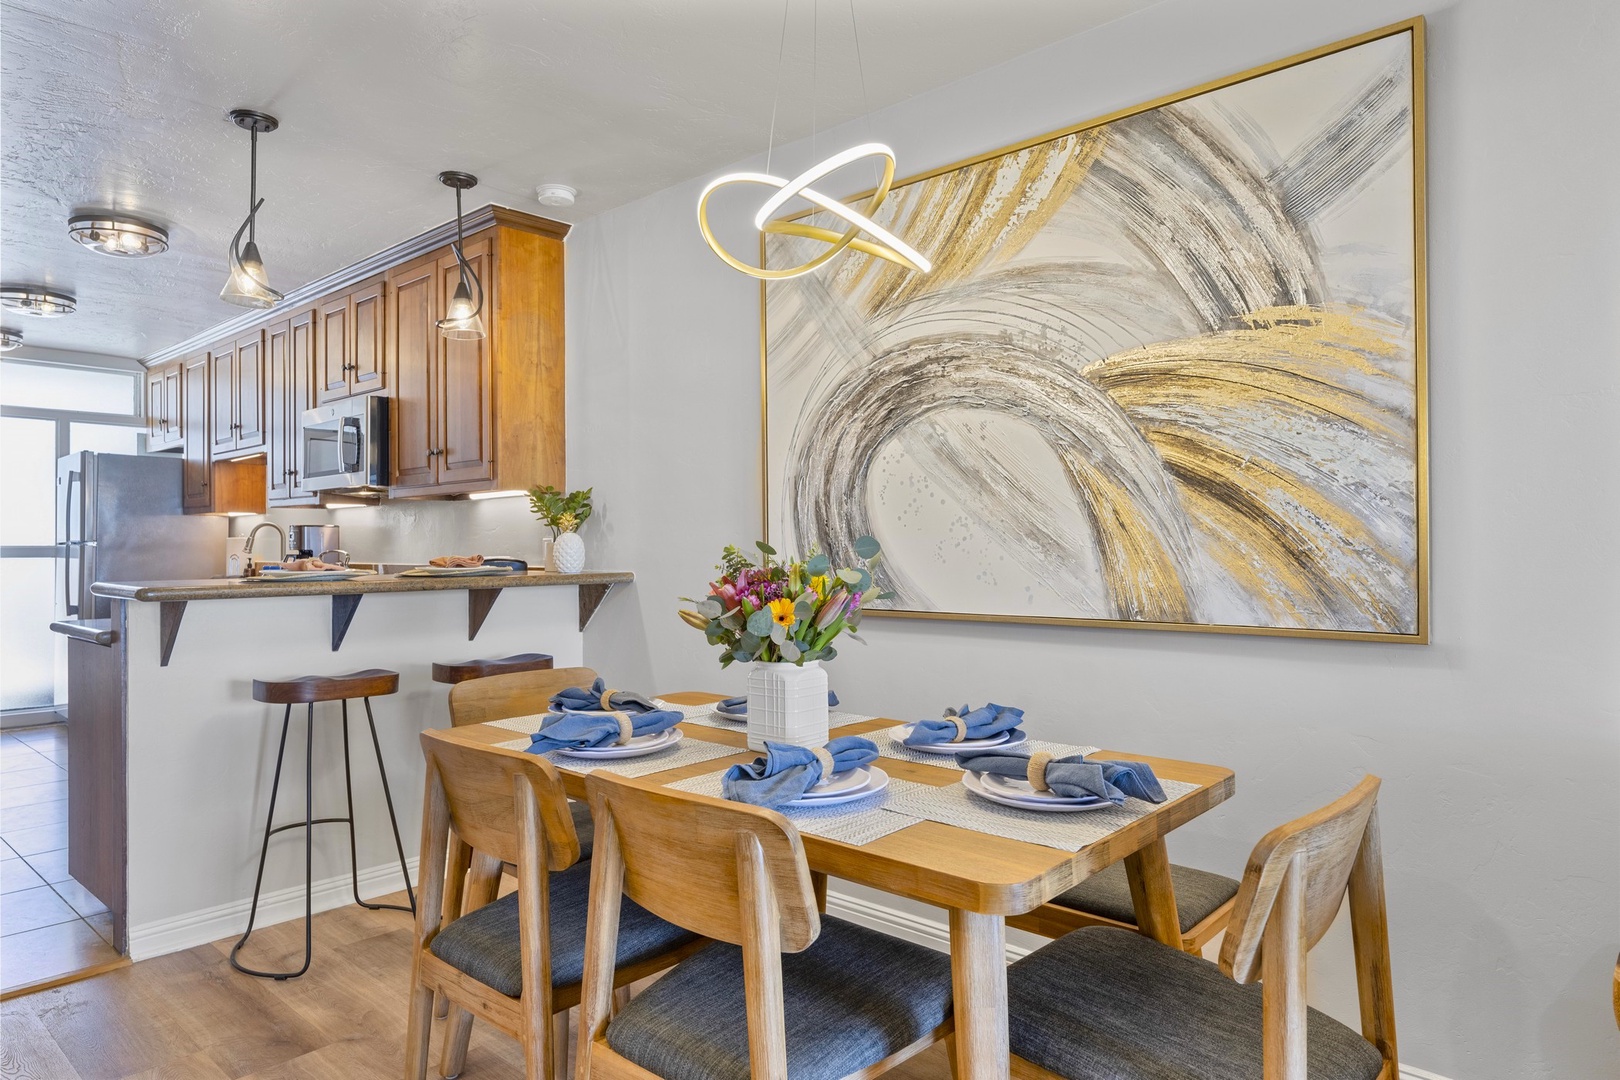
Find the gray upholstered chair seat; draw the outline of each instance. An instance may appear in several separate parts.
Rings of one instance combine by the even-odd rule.
[[[568,805],[578,839],[581,860],[589,860],[594,844],[594,823],[588,803],[569,800]]]
[[[1075,1080],[1254,1080],[1262,1075],[1261,986],[1236,984],[1209,961],[1161,945],[1133,931],[1111,928],[1074,930],[1009,967],[1010,1042],[1013,1053],[1054,1073]],[[1308,1074],[1310,1080],[1374,1080],[1383,1065],[1379,1052],[1357,1032],[1312,1009],[1307,1022]]]
[[[1052,900],[1058,906],[1123,923],[1135,925],[1136,917],[1124,863],[1115,863]],[[1192,868],[1172,865],[1171,876],[1178,912],[1181,933],[1185,935],[1237,894],[1240,882],[1228,877]]]
[[[834,1080],[882,1060],[936,1030],[951,1013],[951,962],[946,955],[823,915],[821,936],[805,952],[782,955],[788,1073],[794,1080]],[[717,943],[675,967],[629,1003],[611,1022],[606,1041],[615,1052],[666,1080],[748,1080],[750,1075],[742,953],[738,947]]]
[[[430,942],[433,955],[510,998],[519,998],[522,989],[518,895],[514,892],[450,923]],[[590,864],[583,862],[550,876],[551,967],[553,987],[575,985],[582,981],[589,884]],[[649,959],[696,939],[695,934],[660,919],[625,898],[621,911],[618,962],[621,967]]]

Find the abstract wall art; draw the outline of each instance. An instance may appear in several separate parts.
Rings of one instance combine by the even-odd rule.
[[[762,287],[765,535],[784,550],[822,549],[838,564],[852,538],[873,534],[883,547],[876,585],[895,594],[868,610],[903,615],[1425,642],[1428,638],[1422,21],[1418,18],[896,184],[877,220],[933,260],[925,275],[855,252],[816,273]],[[767,265],[799,263],[815,245],[791,234],[766,238]]]

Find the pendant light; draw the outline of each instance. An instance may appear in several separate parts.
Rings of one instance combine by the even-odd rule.
[[[789,181],[769,173],[777,104],[773,102],[771,133],[768,141],[766,173],[740,172],[723,175],[706,185],[698,198],[697,213],[700,232],[709,246],[724,262],[741,272],[762,280],[780,280],[806,274],[824,265],[848,247],[894,263],[906,269],[926,273],[932,269],[929,259],[873,220],[891,190],[895,169],[895,154],[886,144],[871,142],[846,149],[814,165]],[[732,255],[719,243],[708,222],[708,203],[715,190],[737,184],[753,184],[775,189],[756,214],[753,224],[762,233],[794,236],[820,241],[828,246],[821,253],[794,267],[775,269],[752,265]],[[882,159],[882,177],[863,207],[858,209],[823,194],[808,185],[866,157]],[[846,227],[841,230],[771,217],[797,196],[840,219]],[[856,62],[861,82],[864,111],[869,115],[853,0],[850,0],[850,18]],[[784,0],[782,51],[779,55],[777,103],[791,1]]]
[[[219,298],[230,303],[249,308],[270,308],[283,299],[283,294],[271,288],[255,240],[256,215],[263,202],[256,194],[256,156],[258,134],[275,131],[280,124],[276,118],[254,110],[236,109],[228,114],[233,123],[251,133],[250,164],[250,209],[246,218],[234,236],[229,249],[230,272]],[[245,232],[248,241],[241,243]]]
[[[462,191],[476,186],[478,178],[465,172],[447,171],[438,174],[438,181],[456,191],[456,240],[452,247],[459,269],[459,281],[446,311],[446,317],[435,324],[445,338],[456,340],[482,339],[486,336],[481,317],[484,300],[483,285],[463,254],[462,211]],[[476,290],[476,303],[473,297]]]
[[[76,242],[93,251],[119,258],[139,258],[159,254],[167,250],[169,245],[168,233],[162,227],[136,218],[112,214],[95,213],[72,216],[68,224],[70,237]]]

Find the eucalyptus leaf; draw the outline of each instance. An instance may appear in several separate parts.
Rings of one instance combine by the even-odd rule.
[[[751,654],[758,651],[763,639],[762,636],[754,634],[750,632],[745,632],[741,637],[738,644],[739,649],[745,650]]]
[[[838,571],[838,575],[839,579],[848,584],[855,585],[859,582],[864,571],[860,571],[852,568],[845,568]]]
[[[831,561],[825,554],[818,554],[811,558],[805,565],[806,572],[812,576],[821,576],[831,574]]]
[[[892,591],[887,590],[877,594],[873,599],[885,601],[894,599],[896,594]]]
[[[735,660],[747,662],[753,659],[753,653],[739,648],[731,654]]]
[[[724,612],[724,607],[719,601],[712,599],[707,599],[697,604],[696,609],[699,614],[709,619],[718,619]]]
[[[795,618],[800,621],[807,621],[815,614],[815,599],[809,595],[800,597],[795,603],[794,608]]]
[[[776,549],[765,542],[761,540],[756,542],[757,548],[763,553],[768,556],[775,556],[777,553]]]
[[[835,659],[838,654],[836,647],[829,645],[820,650],[820,660],[829,661]]]
[[[770,628],[770,637],[773,642],[779,646],[783,645],[787,637],[787,633],[786,628],[777,623]]]
[[[881,545],[874,537],[867,535],[859,538],[853,543],[853,548],[857,556],[866,561],[876,557],[881,550]]]
[[[762,638],[770,634],[774,624],[770,611],[762,608],[749,616],[746,626],[749,633]]]
[[[858,580],[852,583],[856,591],[864,592],[871,587],[872,580],[870,574],[864,569],[857,568],[856,572],[858,576]]]
[[[802,653],[799,647],[790,640],[781,644],[780,648],[783,661],[796,662],[800,660]]]

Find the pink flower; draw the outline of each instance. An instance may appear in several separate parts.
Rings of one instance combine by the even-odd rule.
[[[711,595],[715,596],[727,610],[734,608],[738,601],[738,587],[723,580],[710,584]]]

